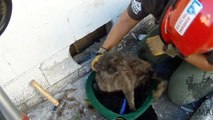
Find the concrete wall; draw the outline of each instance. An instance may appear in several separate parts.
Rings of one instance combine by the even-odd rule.
[[[69,45],[106,23],[115,18],[118,17],[127,6],[131,0],[13,0],[13,7],[11,19],[7,28],[0,38],[0,84],[15,104],[19,105],[27,101],[35,95],[35,91],[29,86],[29,83],[33,78],[46,88],[48,88],[69,75],[81,67],[81,66],[74,62],[69,54]]]

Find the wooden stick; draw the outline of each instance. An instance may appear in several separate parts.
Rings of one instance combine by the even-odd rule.
[[[34,80],[33,79],[30,83],[31,86],[37,90],[45,97],[53,104],[56,106],[60,105],[59,104],[58,100],[56,99],[47,91],[39,84]]]

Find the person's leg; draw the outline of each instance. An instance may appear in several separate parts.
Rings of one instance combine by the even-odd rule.
[[[211,93],[209,93],[211,94],[207,96],[205,101],[202,102],[201,106],[199,106],[199,107],[193,115],[190,120],[213,120],[213,92]]]
[[[175,103],[180,105],[184,105],[198,100],[205,96],[206,95],[213,90],[213,71],[207,72],[205,72],[199,69],[188,63],[184,62],[183,62],[172,75],[170,81],[169,80],[168,92],[170,99]]]

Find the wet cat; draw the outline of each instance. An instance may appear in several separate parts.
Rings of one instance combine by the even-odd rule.
[[[135,110],[134,95],[134,89],[139,86],[142,85],[146,85],[151,80],[153,80],[153,71],[151,66],[149,63],[138,58],[133,56],[127,55],[118,52],[114,52],[112,53],[108,53],[102,56],[99,61],[95,64],[96,74],[96,81],[100,90],[108,92],[118,91],[122,91],[124,94],[127,100],[129,106],[131,110]],[[158,84],[157,89],[153,91],[153,95],[155,99],[156,98],[160,97],[163,91],[165,91],[166,87],[166,83],[167,82],[163,81]]]

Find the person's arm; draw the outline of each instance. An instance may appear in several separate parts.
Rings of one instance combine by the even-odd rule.
[[[194,54],[187,56],[185,59],[187,62],[201,69],[201,70],[208,71],[212,71],[213,69],[213,65],[209,63],[204,54]]]
[[[164,44],[159,36],[159,35],[156,36],[148,38],[147,43],[149,47],[149,48],[153,55],[158,56],[156,55],[166,54],[172,57],[174,57],[178,55],[180,54],[172,47],[169,49],[169,45],[166,46],[168,47],[166,51],[163,49],[164,45]],[[213,70],[213,64],[210,64],[213,63],[213,59],[212,62],[211,63],[208,61],[206,56],[203,54],[193,54],[191,55],[190,55],[184,58],[184,60],[198,68],[205,71],[209,71]],[[211,58],[209,59],[212,59],[212,55]]]
[[[107,37],[102,46],[103,47],[108,50],[109,50],[120,42],[127,33],[140,21],[137,21],[133,19],[128,15],[127,10],[125,10],[123,14],[121,16],[118,21],[112,28]]]

